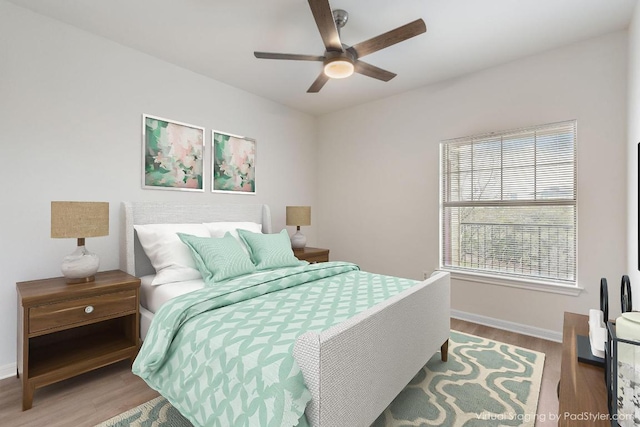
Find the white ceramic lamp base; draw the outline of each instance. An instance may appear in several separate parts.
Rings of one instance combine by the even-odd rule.
[[[303,249],[306,245],[306,236],[303,235],[300,231],[299,229],[295,234],[291,236],[291,245],[293,249]]]
[[[90,282],[95,279],[94,275],[99,270],[99,259],[97,255],[89,251],[83,246],[78,246],[74,252],[64,258],[61,268],[63,276],[67,279],[67,283],[81,283]]]

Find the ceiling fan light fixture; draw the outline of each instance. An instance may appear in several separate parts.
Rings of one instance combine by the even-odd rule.
[[[346,58],[339,57],[329,61],[325,63],[324,67],[324,71],[325,75],[331,78],[337,79],[346,78],[350,76],[354,73],[354,66],[353,62]]]

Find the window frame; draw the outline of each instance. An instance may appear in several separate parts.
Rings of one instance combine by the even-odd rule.
[[[496,132],[491,132],[464,137],[442,140],[439,145],[439,266],[440,270],[451,272],[452,278],[471,282],[477,282],[501,286],[530,289],[567,295],[579,295],[584,288],[579,286],[578,275],[578,169],[577,146],[578,133],[577,120],[573,119],[564,121]],[[485,207],[509,207],[526,206],[540,208],[547,206],[563,206],[573,206],[574,211],[573,228],[573,249],[574,253],[573,268],[573,280],[567,280],[542,277],[504,272],[485,271],[461,266],[445,266],[445,208],[472,206]],[[505,138],[548,130],[552,128],[563,126],[572,127],[573,135],[573,200],[566,198],[547,200],[539,199],[536,193],[532,200],[524,201],[486,200],[452,202],[445,199],[446,192],[444,174],[449,173],[449,169],[445,168],[444,157],[448,144],[469,142],[471,145],[478,141],[489,141],[496,138],[500,140],[501,148]],[[535,147],[538,136],[534,141],[534,157],[536,156]],[[538,174],[537,165],[534,165],[535,173]],[[502,156],[500,162],[502,169]],[[471,160],[475,157],[472,153]],[[473,191],[473,180],[471,185]]]

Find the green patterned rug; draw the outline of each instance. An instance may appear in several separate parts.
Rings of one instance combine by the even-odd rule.
[[[534,426],[545,354],[452,330],[448,362],[441,362],[439,353],[433,356],[374,423],[372,427],[401,426],[462,426],[466,427],[489,426]],[[152,426],[165,427],[191,427],[190,423],[161,396],[102,423],[98,427]]]

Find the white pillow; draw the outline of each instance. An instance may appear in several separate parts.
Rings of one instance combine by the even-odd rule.
[[[202,277],[194,261],[190,249],[179,239],[177,232],[202,237],[209,237],[209,232],[203,224],[148,224],[146,225],[134,225],[139,240],[156,273],[151,285],[155,286],[167,283],[197,279]]]
[[[222,238],[228,232],[233,235],[236,239],[240,239],[236,230],[239,229],[247,230],[256,233],[262,233],[262,225],[258,223],[252,222],[212,222],[210,223],[205,223],[203,224],[207,229],[211,237],[218,238]]]
[[[247,230],[256,233],[262,233],[262,225],[254,222],[212,222],[203,224],[207,229],[211,237],[216,238],[222,238],[228,232],[239,242],[245,253],[249,253],[243,240],[239,236],[237,230],[240,229]]]

